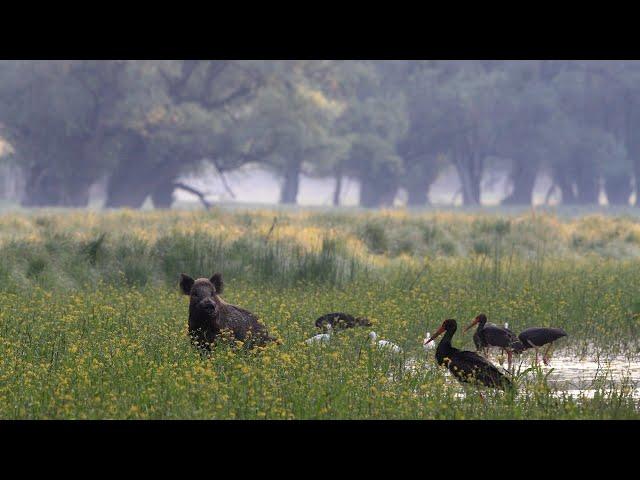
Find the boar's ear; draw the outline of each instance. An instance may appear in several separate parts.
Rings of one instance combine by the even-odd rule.
[[[221,273],[215,273],[210,279],[211,283],[214,285],[217,294],[223,294],[224,284]]]
[[[182,292],[186,295],[190,295],[191,289],[194,283],[194,279],[191,277],[183,273],[180,274],[180,279],[179,284]]]

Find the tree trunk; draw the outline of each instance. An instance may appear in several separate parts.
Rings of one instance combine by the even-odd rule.
[[[107,189],[107,200],[105,206],[107,208],[121,208],[125,207],[132,208],[140,208],[150,193],[149,188],[143,188],[140,183],[132,176],[128,175],[124,172],[125,168],[119,167],[110,178]]]
[[[148,176],[149,172],[146,171],[144,159],[140,150],[140,156],[136,159],[131,156],[122,158],[110,177],[107,186],[107,198],[105,207],[110,208],[120,208],[124,207],[135,208],[140,208],[148,196],[154,189],[148,185],[150,179]]]
[[[483,162],[481,157],[476,154],[473,153],[465,155],[455,155],[454,162],[461,184],[464,205],[480,205],[481,201],[481,184],[483,169]]]
[[[20,203],[22,199],[24,191],[24,172],[19,167],[11,165],[0,165],[0,177],[2,177],[2,184],[0,187],[0,198],[8,200],[16,201]]]
[[[605,176],[604,186],[608,202],[611,205],[629,205],[629,200],[632,192],[631,179],[629,175],[625,174],[618,175]]]
[[[67,206],[79,208],[84,208],[88,206],[89,200],[89,190],[91,185],[87,181],[80,184],[74,185],[70,192],[66,195],[65,202]]]
[[[167,178],[160,183],[153,191],[151,195],[154,207],[154,208],[159,209],[169,209],[173,202],[173,194],[175,187],[173,178]]]
[[[342,175],[339,171],[336,175],[336,181],[333,196],[333,205],[335,206],[339,206],[340,204],[340,199],[342,188]]]
[[[369,179],[365,177],[360,179],[360,189],[359,202],[360,206],[368,208],[374,208],[379,206],[381,202],[379,193],[376,188],[375,184]]]
[[[375,208],[392,205],[398,190],[398,183],[394,179],[388,178],[378,178],[366,176],[360,179],[360,197],[359,202],[360,206],[368,208]]]
[[[581,204],[598,204],[599,202],[600,186],[598,177],[592,168],[581,168],[579,174],[576,179],[576,184],[578,188],[578,202]]]
[[[48,168],[38,165],[30,168],[26,173],[26,178],[24,196],[22,205],[28,207],[59,206],[62,202],[61,188],[57,179]]]
[[[597,205],[599,202],[599,197],[600,191],[597,179],[593,179],[592,181],[585,182],[581,182],[578,193],[578,203],[583,204],[593,204]]]
[[[635,193],[636,193],[634,206],[640,206],[640,148],[636,150],[627,146],[629,154],[630,155],[633,167],[633,172],[635,180]]]
[[[89,188],[96,179],[93,172],[82,170],[88,164],[84,152],[86,142],[82,139],[74,139],[70,138],[61,143],[54,143],[47,148],[27,150],[33,158],[41,162],[34,165],[26,171],[25,186],[25,194],[22,204],[26,206],[38,207],[47,206],[76,207],[86,207],[89,199]]]
[[[135,208],[140,208],[148,196],[153,193],[158,184],[162,183],[163,179],[157,168],[151,168],[144,140],[140,138],[133,138],[128,148],[123,152],[119,162],[109,178],[107,186],[107,198],[105,208],[120,208],[124,207]]]
[[[284,181],[281,192],[280,203],[285,204],[296,204],[299,188],[299,180],[301,168],[301,163],[295,163],[288,168],[284,173]]]
[[[424,206],[429,204],[429,193],[431,186],[435,181],[439,170],[437,166],[438,162],[437,158],[432,155],[427,155],[415,156],[405,156],[403,159],[405,170],[402,179],[402,185],[406,190],[408,195],[407,202],[407,206]]]
[[[49,168],[40,166],[31,167],[27,172],[23,199],[22,205],[28,207],[44,207],[48,206],[71,207],[86,207],[89,199],[89,190],[91,182],[87,179],[73,175],[66,177],[57,175],[55,171]]]
[[[633,165],[633,171],[635,179],[636,192],[635,205],[640,207],[640,139],[637,133],[640,123],[640,119],[637,111],[638,109],[630,98],[625,99],[624,134],[626,149]]]
[[[480,179],[474,177],[473,173],[464,168],[457,168],[459,176],[462,185],[463,203],[465,205],[480,205]]]
[[[561,191],[562,197],[562,203],[568,205],[573,205],[578,203],[577,198],[574,192],[572,182],[570,181],[568,173],[565,169],[556,169],[554,176],[555,182],[558,187]]]
[[[635,199],[634,206],[640,206],[640,155],[638,159],[634,158],[632,159],[634,168]]]
[[[380,206],[385,207],[389,207],[393,206],[396,197],[397,195],[398,187],[397,185],[393,187],[384,192],[381,196],[381,201]]]
[[[420,206],[424,206],[428,204],[428,190],[427,186],[423,185],[406,185],[405,187],[408,193],[407,206],[414,207]]]
[[[502,205],[528,205],[532,204],[533,198],[533,193],[537,172],[537,165],[531,162],[515,162],[510,176],[513,186],[513,192],[502,201]]]

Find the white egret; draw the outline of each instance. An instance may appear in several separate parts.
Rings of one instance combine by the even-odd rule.
[[[326,326],[327,333],[318,334],[304,341],[307,345],[320,344],[328,343],[330,341],[332,333],[332,328],[330,324]]]
[[[378,340],[378,336],[375,331],[371,331],[368,336],[370,341],[374,344],[379,348],[387,350],[397,354],[402,352],[402,349],[397,345],[389,341],[385,340]]]
[[[426,336],[423,340],[423,350],[428,351],[436,347],[436,346],[435,342],[430,342],[431,336],[430,332],[427,332]]]

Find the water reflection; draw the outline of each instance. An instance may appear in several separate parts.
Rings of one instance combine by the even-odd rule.
[[[594,349],[587,354],[580,356],[568,349],[555,351],[551,359],[550,365],[539,364],[542,374],[546,376],[548,385],[555,390],[554,394],[558,396],[569,395],[576,397],[581,396],[592,399],[597,392],[605,394],[609,391],[615,390],[619,392],[622,388],[636,399],[640,399],[640,355],[611,354],[607,355]],[[411,358],[405,364],[405,370],[415,372],[422,368],[436,368],[432,357],[419,359]],[[514,364],[514,372],[523,372],[532,366],[535,356],[524,354]],[[489,357],[490,361],[497,365],[502,361],[505,368],[504,357],[494,354]],[[527,372],[526,376],[533,376],[534,372]],[[448,372],[444,373],[449,376]]]

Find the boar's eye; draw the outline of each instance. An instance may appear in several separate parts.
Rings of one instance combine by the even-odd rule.
[[[209,288],[202,288],[193,293],[197,298],[202,299],[212,297],[214,293],[213,289]]]

